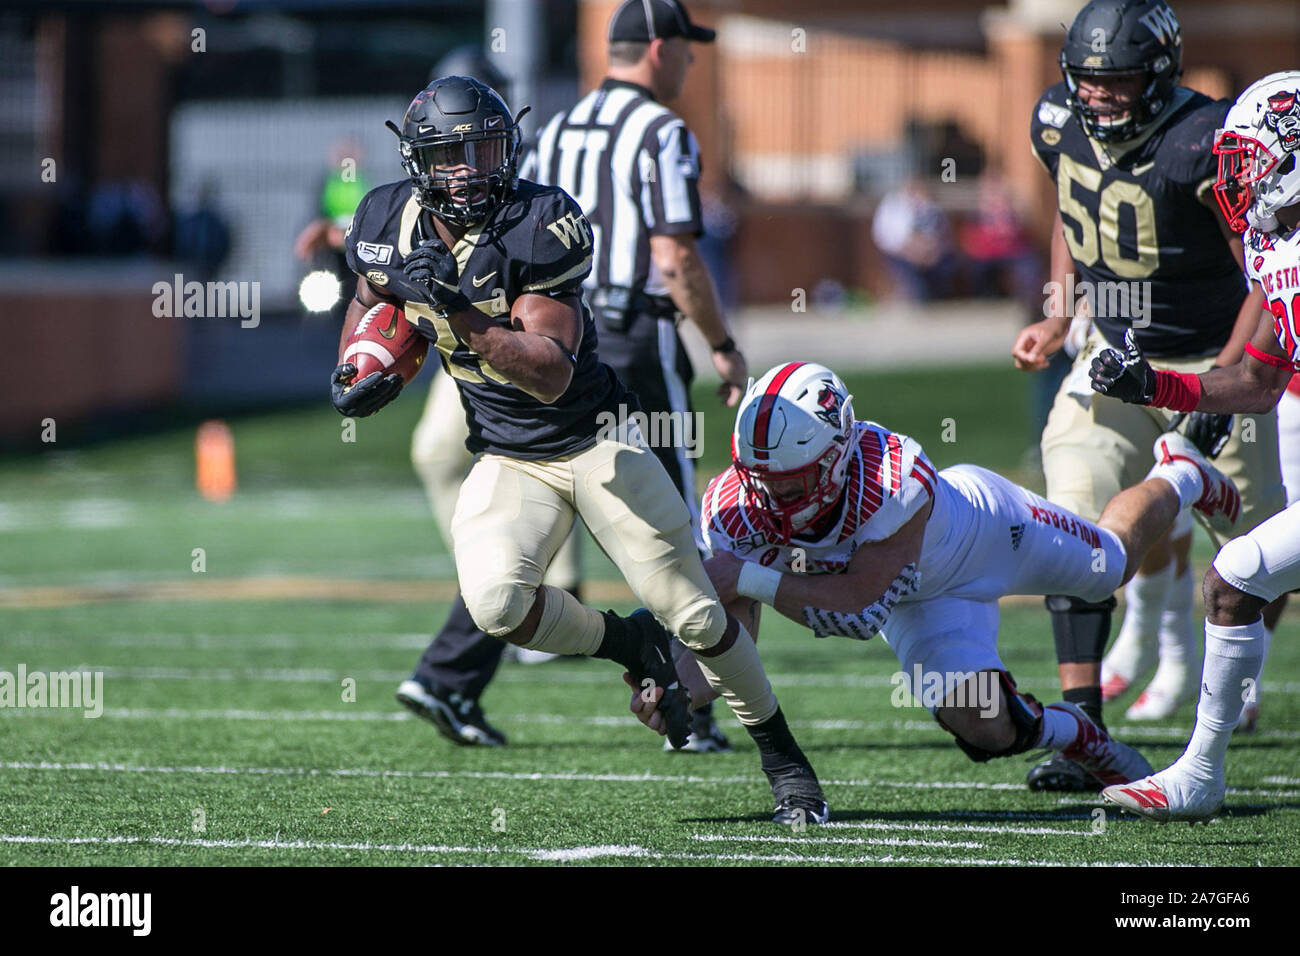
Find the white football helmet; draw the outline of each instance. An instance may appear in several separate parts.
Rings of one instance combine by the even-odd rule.
[[[1264,232],[1277,230],[1276,212],[1300,200],[1300,70],[1272,74],[1254,83],[1243,92],[1226,115],[1223,128],[1216,132],[1213,151],[1219,158],[1218,178],[1214,190],[1219,206],[1233,229],[1240,232],[1248,225]]]
[[[783,543],[837,506],[845,486],[855,420],[850,395],[844,383],[832,371],[818,364],[795,362],[774,367],[756,382],[751,380],[738,412],[733,436],[732,461],[758,517]]]

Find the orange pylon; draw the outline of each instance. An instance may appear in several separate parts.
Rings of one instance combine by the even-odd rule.
[[[196,440],[196,488],[204,498],[211,501],[225,501],[231,497],[236,487],[236,473],[233,434],[224,421],[213,420],[203,423],[198,430]]]

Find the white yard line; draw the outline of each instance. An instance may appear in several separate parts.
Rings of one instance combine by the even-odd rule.
[[[788,854],[657,852],[637,846],[604,845],[582,846],[564,849],[442,846],[438,845],[349,843],[269,840],[215,840],[117,836],[95,837],[55,837],[36,835],[0,835],[0,843],[23,845],[150,845],[212,849],[300,850],[461,855],[519,855],[541,862],[578,862],[602,858],[666,860],[760,862],[807,864],[814,863],[850,865],[875,864],[917,864],[1056,867],[1070,865],[1127,867],[1169,864],[1121,862],[1064,863],[1057,861],[1012,858],[984,859],[957,857],[870,855],[846,856]]]
[[[924,840],[905,838],[873,838],[827,837],[807,835],[799,836],[735,835],[715,834],[692,834],[691,840],[708,843],[745,842],[787,843],[809,845],[864,845],[906,847],[913,846],[937,848],[968,849],[984,849],[986,845],[978,842],[935,840]],[[808,828],[810,833],[817,828]]]
[[[595,845],[564,849],[521,851],[534,859],[541,861],[568,862],[590,860],[605,857],[643,857],[651,854],[640,846],[606,845]]]
[[[358,713],[323,711],[258,711],[235,709],[215,709],[189,710],[174,708],[120,708],[106,710],[104,714],[122,719],[184,718],[276,721],[287,720],[356,720],[361,721],[406,720],[410,716],[406,712],[387,714],[380,712]],[[832,730],[892,730],[942,732],[935,722],[928,720],[867,721],[840,719],[790,720],[790,726],[803,729]],[[546,724],[571,724],[587,726],[637,726],[636,718],[611,715],[513,714],[494,712],[494,719],[504,722]],[[1154,727],[1139,725],[1119,725],[1114,728],[1117,736],[1185,741],[1191,731],[1180,727]],[[0,719],[9,716],[43,716],[60,712],[51,710],[20,708],[0,708]],[[1251,735],[1261,739],[1300,740],[1300,731],[1264,730]],[[724,717],[718,722],[725,726],[739,728],[734,718]],[[328,675],[330,683],[341,679],[342,671]],[[89,664],[73,668],[93,672],[97,669]],[[366,680],[363,671],[348,676]],[[238,680],[239,676],[233,675],[223,679]],[[121,676],[102,671],[108,677]]]
[[[280,633],[261,635],[246,634],[170,633],[143,634],[130,632],[114,632],[90,635],[53,634],[21,632],[0,638],[0,647],[48,647],[57,646],[96,648],[170,648],[178,650],[224,650],[271,649],[282,650],[347,649],[364,651],[377,648],[419,650],[427,646],[431,638],[429,634],[340,634],[324,632],[305,634]]]
[[[533,781],[543,780],[630,783],[693,783],[703,784],[764,782],[761,778],[748,776],[720,777],[701,777],[681,775],[631,774],[564,772],[453,771],[437,770],[417,771],[407,770],[352,768],[236,767],[222,766],[151,766],[98,762],[9,761],[0,764],[0,769],[50,771],[54,772],[87,771],[122,773],[219,775],[353,777],[370,778],[459,779],[487,779]]]
[[[867,821],[843,822],[832,821],[823,827],[834,829],[861,829],[885,831],[973,833],[1011,835],[1041,835],[1087,837],[1095,835],[1094,831],[1065,829],[1042,827],[1025,827],[972,824],[931,824],[872,822]]]
[[[346,668],[224,668],[152,667],[105,665],[80,665],[84,669],[103,672],[106,677],[151,680],[257,680],[271,682],[319,682],[336,681],[345,677],[381,681],[401,681],[411,674],[405,670],[380,670],[350,671]],[[768,674],[774,687],[834,687],[893,688],[895,684],[890,675]],[[581,673],[558,671],[542,665],[509,668],[497,675],[496,680],[514,683],[552,683],[607,684],[610,680],[607,673]],[[364,649],[369,646],[418,649],[427,642],[423,635],[408,634],[385,638],[355,637],[343,642],[350,648]],[[1190,729],[1126,724],[1116,726],[1117,732],[1150,737],[1191,733]],[[311,642],[292,643],[292,635],[271,635],[266,644],[251,638],[246,647],[311,648]],[[1263,693],[1300,694],[1300,682],[1265,682],[1260,685]],[[873,723],[848,719],[836,722],[842,729],[871,729]],[[1058,686],[1054,680],[1020,681],[1021,686],[1050,688]],[[23,636],[20,645],[42,646],[39,639]],[[105,641],[120,640],[122,646],[132,646],[127,635],[119,635]],[[1300,738],[1300,732],[1273,731],[1274,735]],[[218,638],[207,638],[209,648],[221,646]],[[163,646],[143,642],[140,646]],[[183,644],[177,644],[178,649],[189,649]],[[29,663],[29,669],[42,669]],[[0,640],[1,648],[8,640]]]
[[[233,709],[127,708],[106,708],[103,716],[119,719],[222,719],[271,722],[294,721],[403,721],[415,718],[407,711],[384,712],[343,710],[333,711],[265,711]],[[544,724],[614,727],[639,727],[639,722],[632,716],[599,715],[577,716],[558,714],[511,714],[494,712],[493,719],[501,723]],[[933,722],[882,721],[878,722],[855,722],[855,729],[940,730]],[[45,717],[60,711],[36,708],[0,708],[0,719],[7,717]],[[844,729],[840,720],[809,720],[789,722],[793,728]],[[728,725],[740,727],[733,719]]]
[[[33,770],[59,772],[82,771],[138,773],[216,775],[427,778],[438,779],[489,779],[535,781],[542,780],[625,783],[756,784],[766,782],[755,776],[713,776],[563,772],[451,771],[422,771],[358,768],[317,768],[190,766],[152,766],[97,762],[8,761],[0,764],[0,770]],[[1023,791],[1023,784],[940,781],[842,780],[824,779],[822,784],[842,787],[998,791]],[[1273,797],[1300,797],[1300,791],[1266,791],[1229,787],[1228,794]],[[1012,813],[1007,818],[1046,819],[1064,819],[1054,815]],[[964,811],[953,811],[954,816]]]
[[[495,854],[503,851],[495,847],[469,847],[405,844],[339,843],[307,841],[257,840],[219,840],[116,836],[104,837],[59,837],[20,835],[0,835],[0,843],[20,844],[99,845],[137,844],[220,849],[249,848],[285,850],[303,849],[316,850],[336,850],[370,852],[398,852],[464,854]]]

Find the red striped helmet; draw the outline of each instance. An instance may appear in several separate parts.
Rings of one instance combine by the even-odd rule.
[[[756,382],[751,381],[738,411],[732,446],[733,464],[758,518],[782,541],[810,526],[839,503],[845,484],[855,418],[849,392],[841,379],[823,365],[795,362],[773,367]]]

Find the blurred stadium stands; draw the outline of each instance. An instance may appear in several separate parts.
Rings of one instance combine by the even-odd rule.
[[[294,235],[314,214],[334,143],[355,143],[357,169],[375,184],[400,175],[384,119],[397,118],[440,56],[469,42],[488,46],[540,120],[598,80],[604,66],[605,27],[616,0],[117,0],[10,0],[0,16],[0,307],[20,368],[8,375],[0,444],[34,444],[43,417],[79,422],[227,409],[322,396],[337,331],[329,320],[305,317],[294,296],[305,265],[291,255]],[[978,174],[986,168],[1002,173],[1036,239],[1045,241],[1054,190],[1025,148],[1028,113],[1041,90],[1058,78],[1055,53],[1080,0],[914,0],[903,6],[889,0],[689,0],[692,15],[719,29],[719,43],[695,49],[698,62],[678,107],[702,142],[705,187],[734,236],[718,253],[741,304],[789,304],[794,290],[839,289],[850,304],[890,293],[889,275],[871,238],[871,216],[882,192],[912,173],[928,177],[936,200],[957,226],[976,209]],[[1259,75],[1300,62],[1300,5],[1291,0],[1173,0],[1183,27],[1187,84],[1228,96]],[[194,209],[201,193],[230,236],[214,279],[259,284],[261,314],[255,328],[228,318],[155,317],[153,286],[200,267],[176,264],[178,216]],[[943,160],[955,159],[955,180],[938,179]]]

